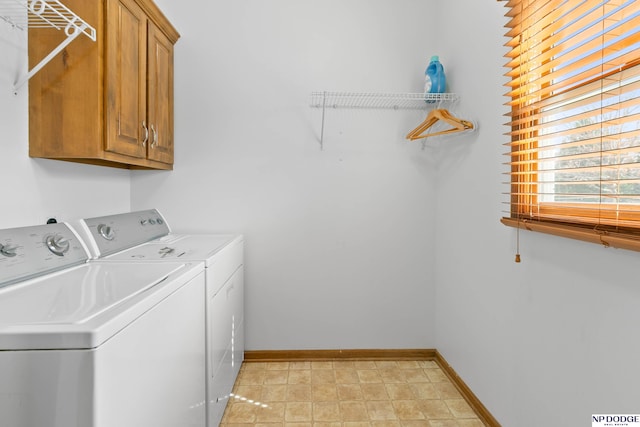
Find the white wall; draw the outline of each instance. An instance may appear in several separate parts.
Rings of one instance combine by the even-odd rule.
[[[173,173],[135,172],[132,179],[133,208],[158,207],[176,229],[183,231],[237,231],[246,236],[247,349],[433,348],[434,329],[433,285],[435,175],[430,152],[403,138],[423,118],[424,112],[329,110],[326,120],[324,150],[319,149],[320,113],[308,106],[311,91],[400,92],[421,91],[426,60],[436,50],[432,12],[424,0],[380,1],[244,0],[206,2],[161,0],[157,2],[183,35],[176,48],[176,165]]]
[[[27,91],[12,96],[11,85],[25,53],[25,39],[0,23],[0,157],[3,174],[0,228],[39,223],[49,216],[88,216],[148,207],[160,207],[177,230],[243,231],[247,241],[247,342],[249,349],[437,347],[504,426],[579,426],[588,424],[591,412],[638,412],[640,294],[635,275],[639,254],[532,233],[521,233],[522,264],[514,264],[515,231],[500,224],[504,140],[502,4],[494,1],[454,0],[443,2],[416,0],[388,1],[235,0],[208,2],[157,0],[184,36],[176,48],[176,169],[172,172],[134,172],[130,189],[128,171],[28,158]],[[402,139],[421,115],[405,112],[329,111],[324,152],[318,149],[319,115],[306,106],[310,91],[419,91],[425,59],[435,52],[443,57],[452,89],[463,96],[457,110],[478,121],[480,131],[458,139],[429,143],[425,150]]]
[[[13,84],[17,75],[26,72],[27,34],[13,28],[0,20],[0,105],[0,177],[1,183],[0,228],[6,228],[46,223],[46,219],[53,216],[60,220],[67,220],[129,210],[130,206],[130,180],[128,171],[40,159],[28,158],[28,86],[23,86],[17,95],[13,95]]]
[[[504,3],[494,1],[450,0],[442,3],[442,16],[452,19],[441,29],[450,61],[449,74],[467,109],[478,117],[481,129],[476,140],[459,142],[466,148],[441,150],[438,174],[437,203],[437,330],[436,346],[476,394],[505,427],[589,426],[591,413],[638,413],[640,398],[640,341],[638,335],[640,296],[637,275],[640,254],[529,232],[520,233],[522,264],[514,263],[516,234],[514,230],[498,223],[504,209],[502,192],[509,190],[503,183],[505,141],[503,83]]]

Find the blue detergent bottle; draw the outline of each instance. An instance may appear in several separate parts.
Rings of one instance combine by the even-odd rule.
[[[440,62],[438,56],[432,56],[425,72],[425,95],[431,93],[446,93],[446,79],[443,66]]]

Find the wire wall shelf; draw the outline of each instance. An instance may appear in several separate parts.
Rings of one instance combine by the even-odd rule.
[[[445,101],[447,102],[456,101],[459,97],[453,93],[365,93],[343,92],[312,92],[310,106],[313,108],[341,108],[364,109],[384,109],[407,110],[417,110],[433,108],[436,103]]]
[[[320,148],[323,149],[324,139],[325,113],[327,109],[381,109],[404,110],[424,110],[438,108],[441,103],[446,102],[453,102],[458,100],[458,95],[453,93],[367,93],[345,92],[311,92],[310,108],[317,108],[322,110],[320,137]]]
[[[16,82],[14,86],[15,92],[55,56],[82,33],[93,41],[96,41],[96,30],[58,0],[0,0],[0,19],[14,28],[24,31],[30,28],[50,28],[64,32],[66,38],[31,70],[23,77]]]

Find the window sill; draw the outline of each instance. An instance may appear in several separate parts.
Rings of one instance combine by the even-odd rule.
[[[551,223],[547,223],[535,221],[521,220],[503,217],[500,221],[506,226],[554,235],[599,244],[607,247],[611,247],[636,251],[640,251],[640,236],[636,236],[612,231],[601,230],[591,227],[583,227],[565,224]]]

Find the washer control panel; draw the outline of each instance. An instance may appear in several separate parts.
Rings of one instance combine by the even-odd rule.
[[[88,234],[92,245],[92,250],[97,256],[101,257],[115,253],[169,234],[170,230],[161,214],[155,209],[83,219],[83,231]]]
[[[41,275],[66,268],[86,262],[89,257],[85,247],[78,237],[67,224],[63,223],[51,224],[0,230],[0,287]]]

